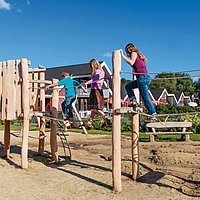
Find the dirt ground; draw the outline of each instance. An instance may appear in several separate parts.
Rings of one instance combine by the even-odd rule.
[[[38,132],[30,132],[29,141],[29,166],[28,170],[20,169],[20,164],[21,138],[19,132],[12,132],[11,141],[11,157],[8,159],[0,159],[0,199],[13,200],[38,200],[77,200],[96,199],[105,200],[109,199],[124,200],[130,199],[139,200],[185,200],[200,199],[200,142],[157,142],[153,143],[147,142],[140,142],[140,167],[141,177],[138,182],[134,182],[131,178],[131,141],[130,137],[122,136],[122,185],[123,191],[119,193],[112,192],[112,169],[111,136],[105,135],[87,135],[69,132],[68,140],[70,144],[72,153],[72,160],[64,159],[64,152],[60,141],[58,137],[60,161],[58,165],[50,164],[50,156],[49,133],[47,133],[44,156],[37,156],[38,140]],[[0,132],[0,152],[3,156],[3,132]]]

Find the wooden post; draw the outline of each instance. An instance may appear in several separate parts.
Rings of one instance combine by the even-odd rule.
[[[4,120],[4,155],[7,159],[10,155],[10,120]]]
[[[2,72],[3,74],[2,69],[3,64],[1,61],[0,63],[0,113],[2,113],[2,83],[3,85],[2,76],[3,75]]]
[[[22,59],[21,62],[22,81],[22,102],[23,118],[22,135],[22,141],[21,158],[21,167],[27,169],[28,167],[28,141],[29,123],[29,88],[28,71],[28,63],[27,59]]]
[[[139,177],[139,114],[133,113],[132,116],[132,174],[133,180],[137,180]]]
[[[113,66],[113,112],[114,110],[113,115],[112,134],[112,170],[113,186],[113,190],[117,192],[121,192],[122,191],[121,180],[121,114],[119,114],[115,113],[115,110],[121,108],[121,78],[120,74],[121,68],[121,59],[120,50],[118,50],[113,52],[112,64]]]
[[[39,138],[39,143],[38,152],[41,156],[44,152],[44,148],[45,138],[45,119],[44,117],[40,117],[40,123]],[[40,109],[43,113],[45,110],[45,89],[40,89]],[[45,80],[45,72],[40,72],[40,80]],[[41,82],[40,87],[44,86],[46,85],[42,83]]]
[[[57,162],[58,162],[58,154],[57,137],[57,125],[56,120],[51,120],[51,126],[50,141],[52,157],[52,161]],[[55,118],[59,117],[58,116],[58,104],[59,98],[58,91],[57,89],[53,89],[52,98],[52,110],[51,108],[52,116]],[[53,79],[52,82],[53,83],[57,83],[58,81],[57,79]]]
[[[76,99],[72,104],[72,108],[75,113],[80,124],[85,134],[89,134],[88,133],[85,127],[79,114],[77,110],[75,105],[76,101]]]

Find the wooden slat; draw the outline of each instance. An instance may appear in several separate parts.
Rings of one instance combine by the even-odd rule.
[[[15,98],[14,100],[13,96],[15,92],[14,80],[15,76],[15,68],[14,70],[15,65],[15,61],[14,60],[11,60],[7,61],[7,84],[8,82],[7,87],[7,120],[12,120],[16,119],[15,112]]]
[[[0,62],[0,112],[2,112],[2,68],[3,64],[4,63]]]
[[[6,62],[3,62],[2,77],[2,119],[5,120],[6,118],[6,86],[7,88],[6,83],[6,75],[7,77],[6,72]]]
[[[41,83],[48,84],[52,84],[52,81],[48,80],[30,80],[31,83]]]
[[[32,81],[33,77],[32,71],[30,74],[29,72],[29,96],[30,108],[30,112],[32,112],[34,107],[33,102],[33,85],[31,81]]]
[[[192,125],[192,123],[190,122],[156,122],[154,123],[148,123],[146,126],[149,128],[176,128],[191,127]]]
[[[34,110],[38,110],[38,83],[34,83],[34,87],[33,100]],[[34,80],[38,80],[38,73],[34,73]]]
[[[42,69],[34,68],[35,69],[29,68],[29,72],[28,70],[29,73],[36,72],[46,72],[46,69]]]
[[[183,135],[188,134],[193,134],[193,132],[146,132],[147,135],[168,135],[179,134]]]
[[[16,116],[19,117],[22,112],[22,105],[21,90],[21,83],[20,79],[22,78],[21,73],[22,73],[21,70],[21,62],[20,60],[16,60],[16,71],[15,76],[16,84],[15,88],[16,86],[16,93],[15,102]]]

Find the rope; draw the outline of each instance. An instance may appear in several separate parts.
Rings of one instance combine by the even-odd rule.
[[[174,116],[189,115],[193,115],[200,114],[200,112],[191,112],[187,113],[179,113],[165,114],[158,114],[157,113],[156,118],[159,117]],[[148,117],[152,117],[152,115],[144,113],[145,112],[142,112],[138,114],[146,116]]]
[[[168,77],[164,78],[166,77],[162,78],[152,78],[152,80],[168,80],[181,79],[185,79],[189,78],[187,79],[194,78],[200,78],[200,76],[184,76],[182,77],[172,77],[166,78]]]
[[[68,86],[64,88],[75,88],[84,87],[84,83],[82,84],[81,84],[77,86]],[[90,85],[97,82],[101,80],[107,79],[108,80],[105,76],[104,78],[99,79],[95,81],[92,81],[90,84]],[[55,87],[51,89],[48,90],[57,89],[61,89],[59,88],[55,88]],[[109,87],[106,88],[109,89]],[[57,85],[56,87],[58,87]]]
[[[171,74],[180,73],[184,73],[193,72],[200,71],[200,69],[195,69],[193,70],[186,70],[174,72],[148,72],[148,74]],[[145,74],[146,73],[132,72],[121,71],[120,73],[125,74],[133,74],[137,75],[141,74]]]

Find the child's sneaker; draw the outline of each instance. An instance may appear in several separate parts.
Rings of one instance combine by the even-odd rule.
[[[106,125],[109,125],[107,126],[112,125],[111,120],[106,117],[105,120]]]
[[[159,120],[156,118],[157,113],[153,113],[155,114],[152,114],[150,120],[152,121],[150,122],[155,122]]]
[[[150,118],[149,117],[146,121],[145,119],[145,123],[149,123],[158,122],[159,121],[156,117],[157,113],[155,113],[151,115]]]
[[[88,120],[85,124],[85,126],[91,128],[92,126],[92,120]]]
[[[68,120],[64,120],[64,124],[66,127],[70,127],[70,124]]]
[[[140,109],[139,104],[136,99],[133,99],[132,102],[133,111],[138,112],[140,112]]]

